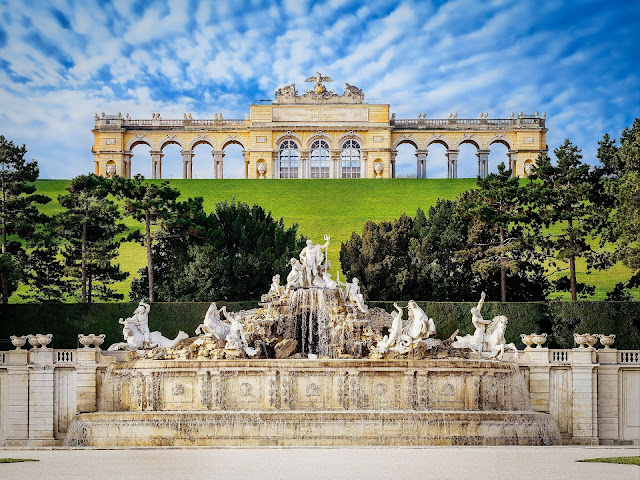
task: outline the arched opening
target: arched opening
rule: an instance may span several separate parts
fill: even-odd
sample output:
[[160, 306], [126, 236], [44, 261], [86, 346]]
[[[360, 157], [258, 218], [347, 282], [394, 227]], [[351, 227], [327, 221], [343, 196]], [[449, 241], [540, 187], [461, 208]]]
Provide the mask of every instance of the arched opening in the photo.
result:
[[397, 152], [396, 157], [396, 178], [417, 178], [417, 159], [416, 154], [418, 147], [411, 141], [401, 141], [396, 148]]
[[299, 157], [298, 144], [292, 140], [284, 140], [280, 145], [278, 156], [279, 179], [299, 178]]
[[223, 162], [223, 178], [237, 179], [245, 177], [244, 147], [239, 143], [234, 141], [232, 142], [227, 142], [222, 148], [224, 153]]
[[194, 154], [192, 161], [192, 178], [206, 179], [210, 179], [214, 178], [213, 157], [213, 147], [206, 142], [195, 143], [193, 147]]
[[341, 178], [361, 178], [361, 159], [360, 144], [356, 141], [351, 139], [346, 141], [342, 144], [341, 157]]
[[132, 153], [131, 164], [131, 175], [132, 177], [139, 174], [144, 176], [146, 179], [152, 178], [152, 164], [150, 152], [151, 148], [148, 144], [141, 142], [135, 143], [129, 148]]
[[477, 144], [469, 141], [465, 141], [460, 144], [457, 149], [459, 150], [458, 159], [458, 178], [477, 178], [479, 174], [478, 169], [478, 158], [477, 153], [479, 148]]
[[109, 178], [113, 178], [116, 174], [116, 163], [114, 160], [110, 160], [106, 162], [106, 177]]
[[534, 165], [534, 161], [531, 159], [527, 159], [524, 163], [524, 169], [523, 175], [526, 179], [531, 173], [532, 169]]
[[256, 162], [256, 166], [255, 177], [259, 179], [265, 179], [266, 177], [267, 169], [268, 169], [266, 160], [264, 158], [261, 158]]
[[310, 146], [310, 178], [329, 178], [329, 167], [330, 163], [329, 144], [324, 140], [315, 140]]
[[383, 177], [384, 167], [384, 163], [382, 159], [378, 158], [376, 158], [373, 163], [373, 172], [374, 178], [381, 178]]
[[178, 143], [173, 142], [163, 144], [162, 151], [163, 155], [161, 160], [162, 164], [162, 179], [179, 179], [183, 178], [182, 157], [181, 152], [182, 148]]
[[440, 142], [434, 142], [428, 145], [427, 168], [427, 178], [448, 178], [448, 159], [446, 153], [448, 149], [444, 143]]
[[508, 146], [504, 143], [500, 141], [495, 141], [487, 147], [490, 149], [489, 158], [489, 164], [488, 168], [490, 173], [497, 173], [498, 170], [497, 167], [500, 163], [504, 163], [506, 169], [510, 168], [509, 167], [509, 150]]

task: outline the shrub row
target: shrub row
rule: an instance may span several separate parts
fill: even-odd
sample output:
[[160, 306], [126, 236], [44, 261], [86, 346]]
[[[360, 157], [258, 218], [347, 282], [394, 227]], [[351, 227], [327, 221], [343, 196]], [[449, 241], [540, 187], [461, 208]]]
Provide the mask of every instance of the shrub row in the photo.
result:
[[[491, 318], [499, 314], [508, 316], [509, 321], [506, 333], [506, 341], [515, 343], [518, 348], [523, 348], [520, 338], [520, 333], [549, 333], [546, 346], [553, 348], [570, 348], [574, 346], [572, 333], [577, 332], [616, 334], [615, 347], [621, 349], [640, 349], [640, 302], [590, 302], [551, 302], [507, 303], [489, 302], [484, 305], [482, 312], [484, 318]], [[77, 333], [106, 333], [105, 346], [122, 340], [122, 328], [117, 319], [131, 316], [138, 304], [132, 303], [95, 303], [91, 304], [12, 304], [0, 306], [0, 339], [8, 339], [10, 335], [24, 335], [34, 333], [53, 333], [53, 348], [74, 348], [78, 346]], [[209, 303], [152, 303], [149, 320], [150, 330], [160, 330], [166, 337], [174, 338], [181, 329], [192, 336], [204, 317]], [[429, 316], [434, 318], [439, 338], [447, 338], [458, 328], [460, 335], [473, 333], [470, 310], [476, 303], [436, 302], [418, 302]], [[235, 311], [257, 308], [256, 302], [218, 302], [218, 308], [226, 305], [228, 310]], [[393, 302], [374, 302], [368, 302], [369, 307], [381, 307], [388, 311], [393, 311]], [[402, 307], [406, 306], [406, 302], [399, 302]]]

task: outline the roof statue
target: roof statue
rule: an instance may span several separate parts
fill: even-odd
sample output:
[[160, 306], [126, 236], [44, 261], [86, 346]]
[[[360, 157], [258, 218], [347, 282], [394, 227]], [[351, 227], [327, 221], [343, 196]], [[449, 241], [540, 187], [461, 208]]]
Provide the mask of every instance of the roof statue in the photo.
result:
[[299, 96], [294, 84], [288, 85], [278, 88], [275, 92], [275, 102], [278, 104], [318, 104], [322, 103], [329, 104], [362, 104], [365, 96], [363, 91], [357, 87], [345, 83], [344, 93], [340, 96], [333, 90], [328, 90], [323, 82], [331, 82], [335, 81], [331, 77], [324, 75], [320, 72], [316, 72], [315, 76], [308, 77], [304, 82], [316, 84], [313, 88], [306, 90], [304, 94]]
[[329, 76], [324, 76], [319, 72], [315, 72], [318, 75], [307, 78], [304, 82], [315, 82], [316, 86], [315, 87], [315, 92], [322, 95], [326, 90], [325, 85], [324, 87], [323, 82], [334, 82]]

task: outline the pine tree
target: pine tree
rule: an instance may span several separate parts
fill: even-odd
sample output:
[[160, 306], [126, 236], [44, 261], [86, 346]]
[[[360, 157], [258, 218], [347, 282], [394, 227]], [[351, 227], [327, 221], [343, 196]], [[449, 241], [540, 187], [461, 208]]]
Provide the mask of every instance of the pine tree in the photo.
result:
[[24, 145], [19, 147], [0, 134], [0, 195], [1, 251], [3, 258], [2, 263], [3, 267], [0, 271], [0, 278], [2, 302], [7, 304], [11, 285], [16, 286], [16, 277], [22, 277], [24, 268], [28, 268], [21, 259], [25, 258], [26, 250], [37, 238], [40, 225], [46, 222], [47, 217], [39, 212], [37, 205], [47, 204], [51, 199], [43, 195], [36, 194], [36, 188], [34, 184], [39, 175], [39, 169], [36, 160], [26, 162], [25, 157], [27, 151]]
[[70, 193], [59, 197], [60, 204], [67, 210], [57, 217], [60, 235], [64, 240], [62, 251], [65, 260], [67, 276], [71, 284], [79, 285], [81, 303], [91, 302], [97, 287], [98, 298], [103, 300], [122, 299], [123, 295], [113, 291], [108, 285], [116, 281], [122, 280], [129, 275], [121, 272], [119, 266], [111, 263], [117, 256], [120, 242], [117, 237], [127, 229], [120, 221], [122, 217], [117, 205], [108, 197], [111, 192], [112, 182], [105, 178], [91, 174], [78, 176], [72, 179], [67, 189]]
[[[532, 205], [536, 206], [540, 221], [545, 230], [540, 230], [536, 240], [539, 248], [546, 254], [550, 265], [557, 272], [566, 270], [562, 263], [568, 264], [569, 277], [560, 278], [555, 285], [556, 290], [569, 289], [572, 301], [576, 301], [579, 292], [592, 293], [594, 288], [578, 284], [576, 277], [576, 259], [585, 257], [589, 269], [595, 264], [596, 253], [588, 242], [590, 235], [594, 230], [594, 218], [597, 206], [590, 201], [594, 186], [592, 173], [589, 165], [582, 162], [580, 150], [567, 139], [563, 145], [554, 150], [557, 160], [557, 165], [553, 165], [549, 157], [544, 155], [539, 156], [531, 176], [530, 191], [532, 195]], [[553, 231], [548, 230], [553, 225]]]

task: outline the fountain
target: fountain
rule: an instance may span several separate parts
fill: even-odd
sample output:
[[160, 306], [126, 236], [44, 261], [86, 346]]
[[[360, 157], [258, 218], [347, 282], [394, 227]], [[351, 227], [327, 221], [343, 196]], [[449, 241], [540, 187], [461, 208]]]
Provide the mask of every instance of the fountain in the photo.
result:
[[66, 444], [75, 446], [204, 445], [546, 445], [561, 443], [557, 425], [549, 414], [533, 411], [522, 375], [514, 363], [502, 360], [505, 348], [504, 333], [507, 317], [483, 320], [480, 311], [485, 296], [472, 312], [475, 335], [442, 340], [435, 338], [436, 324], [413, 300], [408, 305], [408, 321], [403, 321], [403, 309], [396, 304], [394, 313], [366, 307], [357, 279], [344, 283], [332, 280], [324, 251], [330, 242], [327, 235], [323, 246], [308, 241], [299, 258], [291, 260], [291, 271], [284, 286], [277, 275], [256, 309], [232, 313], [212, 303], [195, 337], [170, 339], [148, 329], [149, 306], [142, 303], [131, 318], [121, 320], [125, 341], [111, 346], [110, 350], [126, 350], [126, 361], [114, 362], [100, 374], [98, 412], [77, 414], [69, 430]]

